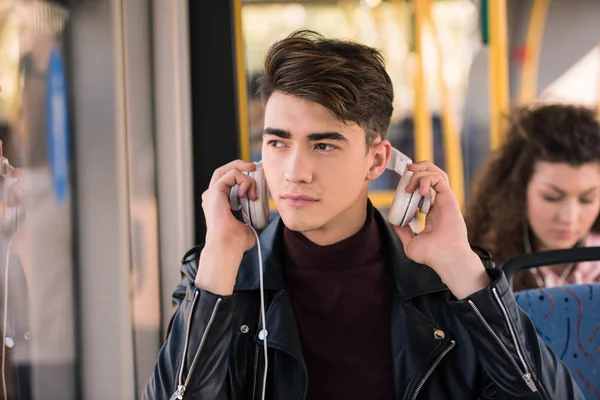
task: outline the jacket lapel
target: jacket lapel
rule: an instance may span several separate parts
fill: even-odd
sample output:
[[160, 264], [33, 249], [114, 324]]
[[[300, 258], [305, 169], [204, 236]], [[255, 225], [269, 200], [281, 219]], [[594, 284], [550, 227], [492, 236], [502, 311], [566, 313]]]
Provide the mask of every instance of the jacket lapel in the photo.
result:
[[[420, 383], [425, 377], [437, 358], [448, 345], [450, 340], [450, 335], [434, 321], [416, 308], [411, 300], [425, 294], [448, 290], [435, 271], [427, 266], [416, 263], [406, 256], [402, 243], [396, 234], [380, 213], [375, 214], [381, 233], [396, 285], [396, 293], [392, 305], [391, 342], [395, 397], [399, 399], [410, 399]], [[444, 332], [443, 338], [439, 333]]]
[[[419, 384], [425, 377], [437, 358], [449, 344], [450, 335], [416, 308], [408, 303], [395, 301], [392, 306], [392, 312], [391, 337], [392, 359], [395, 395], [395, 399], [410, 399]], [[443, 338], [438, 332], [444, 332]]]

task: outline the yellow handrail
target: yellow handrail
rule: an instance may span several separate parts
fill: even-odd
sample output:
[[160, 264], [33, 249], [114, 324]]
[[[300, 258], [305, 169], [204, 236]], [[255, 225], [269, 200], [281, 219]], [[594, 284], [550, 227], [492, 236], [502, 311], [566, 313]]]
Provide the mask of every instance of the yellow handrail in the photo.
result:
[[238, 114], [239, 143], [240, 149], [240, 155], [242, 160], [250, 161], [250, 147], [249, 128], [247, 83], [245, 61], [243, 32], [242, 29], [242, 0], [234, 0], [233, 5], [234, 33], [235, 57], [237, 92]]
[[430, 2], [428, 0], [427, 7], [427, 18], [433, 35], [438, 64], [437, 67], [438, 80], [440, 87], [442, 111], [442, 126], [445, 160], [445, 169], [448, 174], [451, 187], [462, 209], [464, 204], [464, 184], [463, 161], [460, 137], [451, 102], [449, 90], [445, 79], [443, 67], [443, 54], [436, 25], [432, 15]]
[[490, 101], [490, 143], [492, 151], [497, 148], [503, 143], [503, 119], [507, 112], [509, 104], [508, 81], [508, 62], [506, 24], [507, 26], [506, 9], [506, 0], [489, 0], [488, 14], [487, 16], [489, 23], [489, 50], [490, 54], [489, 65]]
[[551, 0], [535, 0], [532, 7], [526, 40], [525, 52], [522, 69], [519, 102], [525, 104], [533, 102], [537, 96], [537, 87], [539, 64], [539, 59], [548, 8]]
[[[599, 65], [597, 75], [597, 96], [596, 109], [598, 114], [600, 114], [600, 62]], [[597, 57], [600, 58], [600, 43], [599, 43], [596, 49], [597, 55], [598, 53]]]
[[[414, 78], [414, 132], [415, 154], [415, 161], [429, 160], [433, 162], [434, 156], [433, 152], [432, 121], [427, 102], [427, 92], [425, 72], [423, 58], [423, 35], [425, 23], [427, 0], [415, 0], [412, 2], [414, 15], [414, 42], [416, 62], [416, 68]], [[418, 214], [419, 231], [423, 229], [425, 224], [425, 218], [423, 214]]]
[[423, 43], [422, 38], [426, 9], [426, 0], [413, 0], [414, 22], [414, 40], [416, 63], [416, 68], [413, 82], [414, 84], [414, 129], [415, 161], [428, 160], [433, 161], [433, 150], [432, 127], [431, 117], [427, 103], [426, 83], [423, 59]]

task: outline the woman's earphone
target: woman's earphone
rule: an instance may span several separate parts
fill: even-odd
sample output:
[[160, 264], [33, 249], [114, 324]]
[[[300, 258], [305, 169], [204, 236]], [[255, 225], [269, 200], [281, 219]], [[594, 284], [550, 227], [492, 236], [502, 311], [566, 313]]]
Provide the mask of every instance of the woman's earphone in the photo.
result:
[[[396, 190], [387, 218], [388, 222], [397, 226], [404, 226], [411, 222], [418, 211], [422, 213], [427, 213], [431, 206], [431, 195], [422, 196], [418, 193], [418, 189], [411, 193], [405, 191], [413, 172], [407, 169], [412, 162], [410, 158], [396, 149], [392, 148], [390, 158], [387, 163], [386, 168], [399, 174], [401, 178]], [[242, 212], [248, 219], [250, 224], [257, 230], [263, 229], [269, 223], [269, 208], [268, 191], [262, 163], [260, 160], [256, 165], [256, 171], [243, 172], [256, 180], [257, 200], [250, 200], [246, 197], [240, 198], [237, 194], [238, 188], [237, 184], [232, 190], [230, 196], [230, 206], [232, 210]]]

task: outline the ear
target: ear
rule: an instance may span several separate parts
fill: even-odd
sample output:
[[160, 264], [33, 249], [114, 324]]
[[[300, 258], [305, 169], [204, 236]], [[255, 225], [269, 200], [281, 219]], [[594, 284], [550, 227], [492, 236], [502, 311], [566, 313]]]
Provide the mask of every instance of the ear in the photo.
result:
[[378, 143], [374, 143], [369, 151], [368, 156], [370, 160], [366, 178], [369, 181], [377, 179], [385, 170], [387, 164], [390, 157], [391, 150], [391, 146], [390, 141], [384, 140]]

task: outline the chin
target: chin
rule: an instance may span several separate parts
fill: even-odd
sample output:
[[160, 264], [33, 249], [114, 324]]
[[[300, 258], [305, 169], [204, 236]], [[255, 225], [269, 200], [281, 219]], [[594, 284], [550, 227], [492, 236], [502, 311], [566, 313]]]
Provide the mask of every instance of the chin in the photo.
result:
[[577, 244], [578, 240], [562, 240], [552, 239], [554, 240], [549, 240], [546, 247], [550, 250], [557, 250], [568, 249], [573, 247]]
[[290, 230], [300, 232], [309, 232], [317, 230], [321, 228], [323, 225], [316, 220], [311, 218], [307, 218], [300, 213], [296, 212], [292, 210], [287, 210], [279, 213], [285, 226]]

